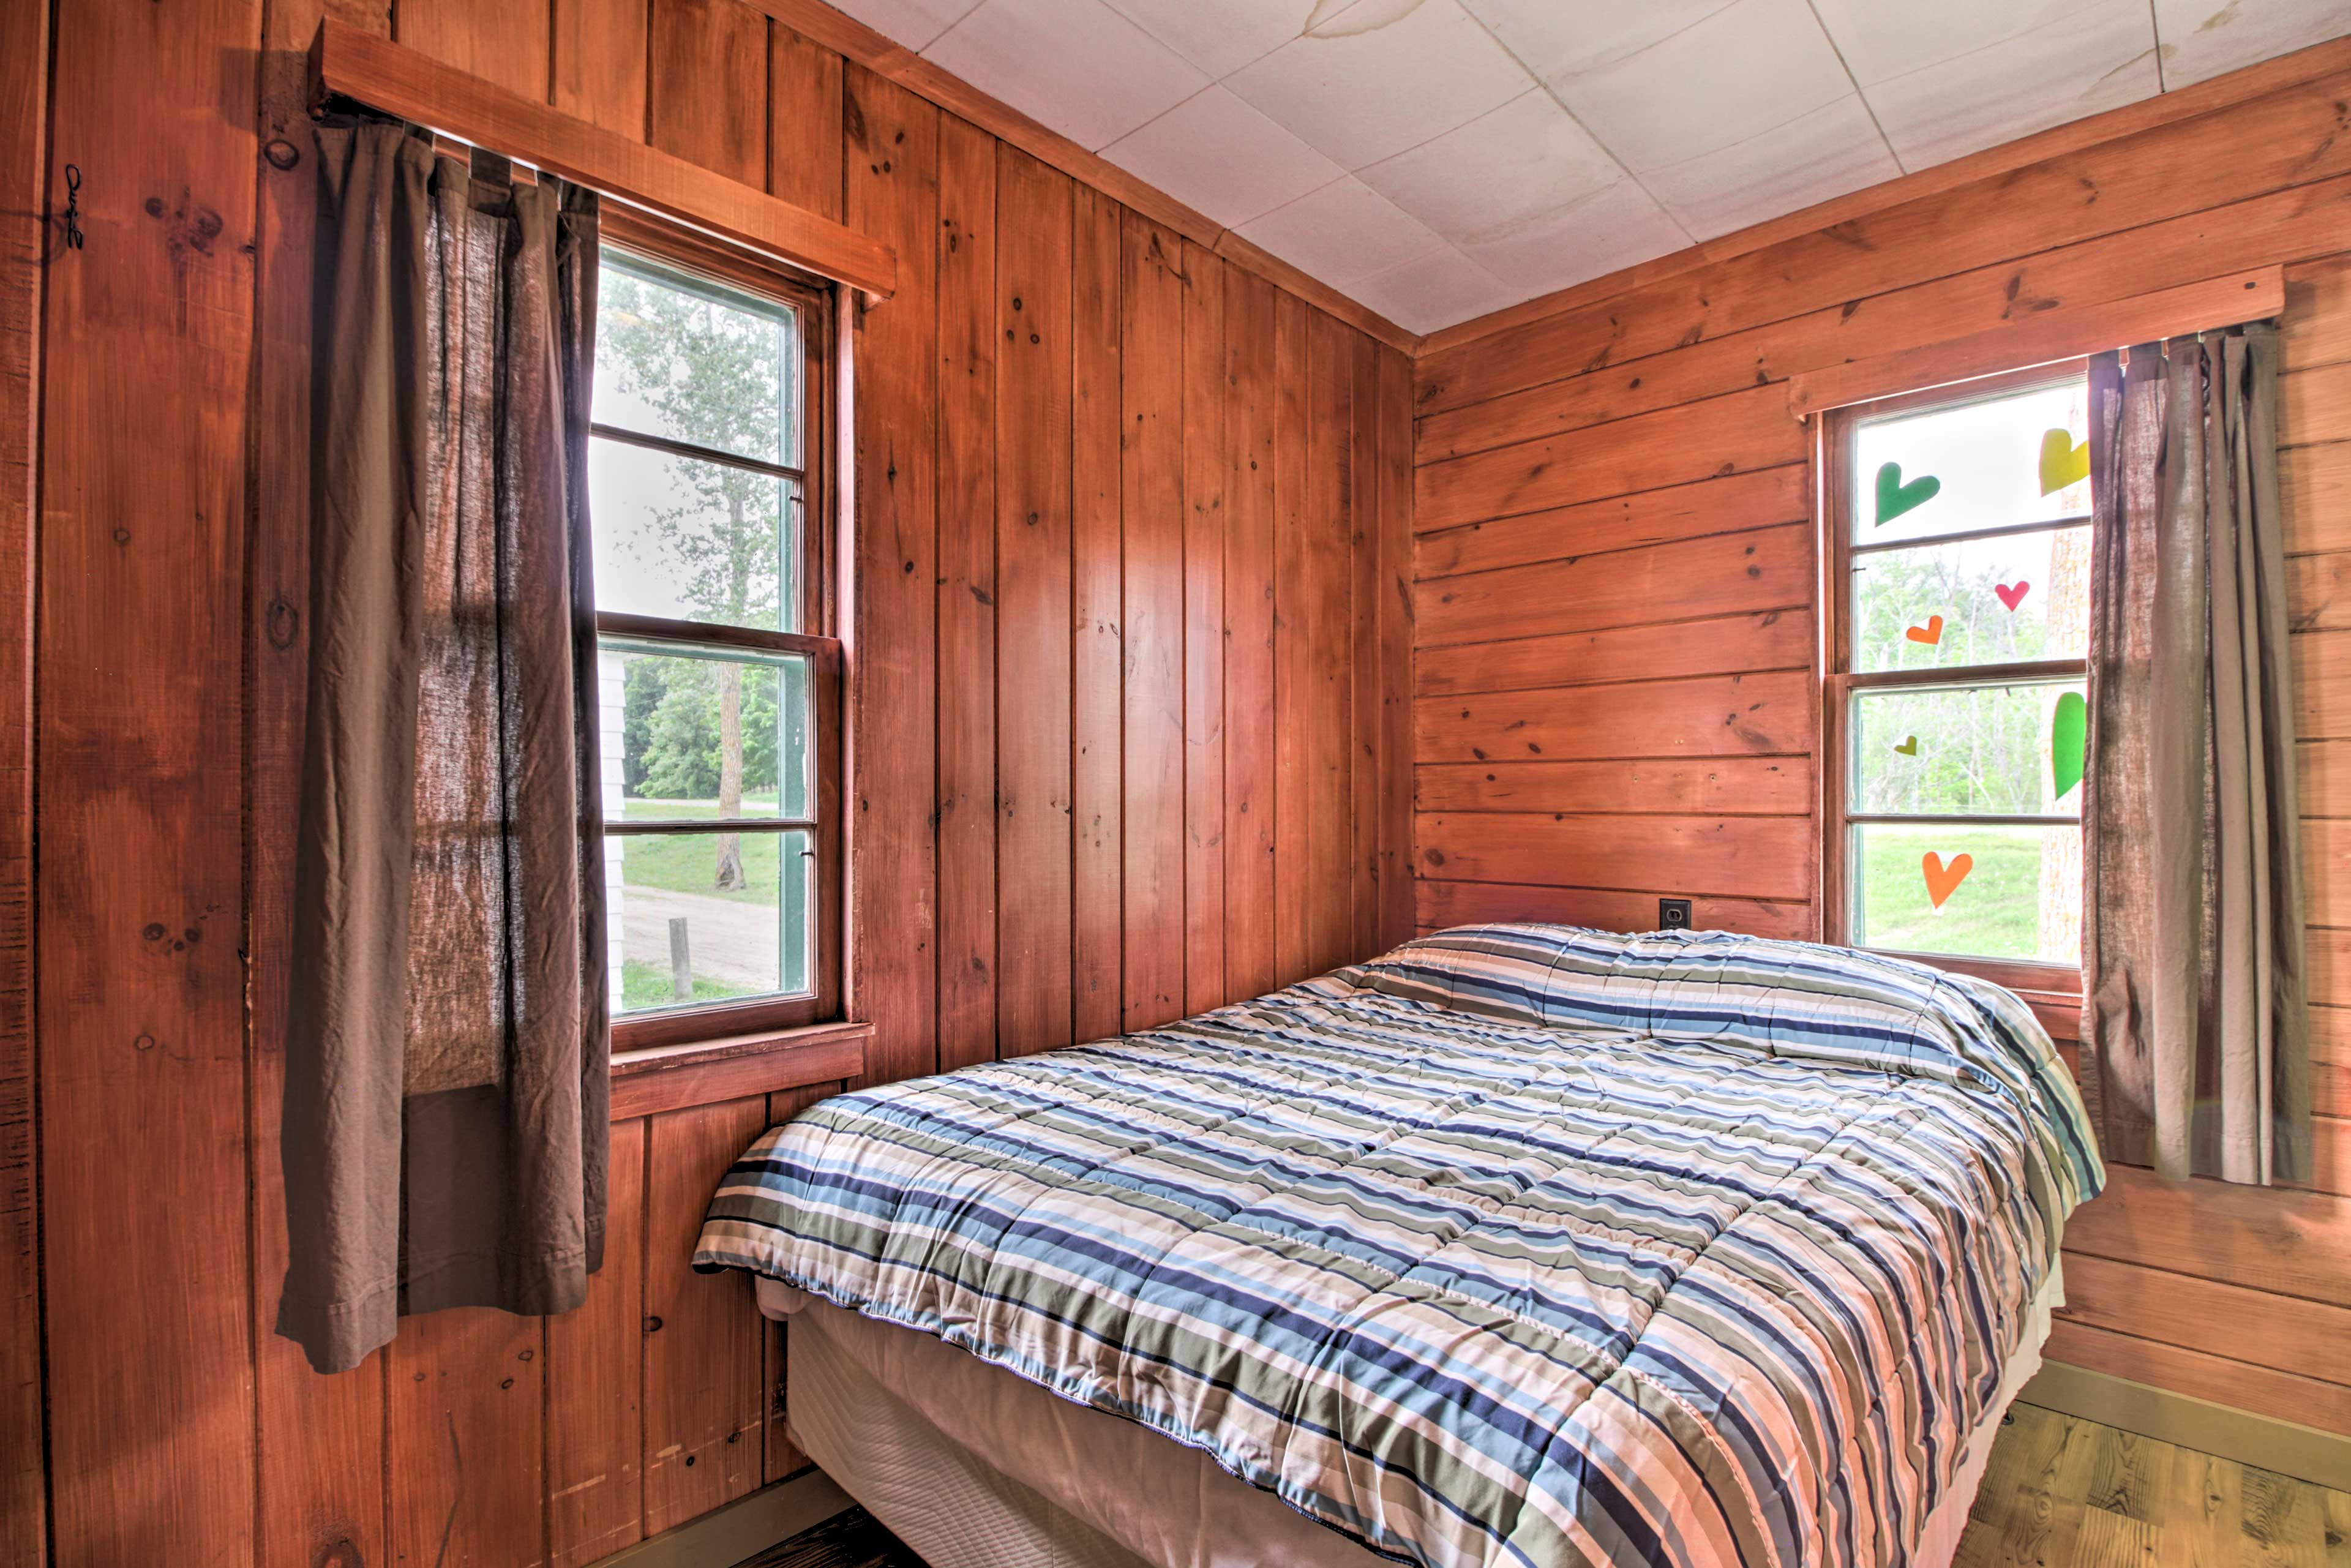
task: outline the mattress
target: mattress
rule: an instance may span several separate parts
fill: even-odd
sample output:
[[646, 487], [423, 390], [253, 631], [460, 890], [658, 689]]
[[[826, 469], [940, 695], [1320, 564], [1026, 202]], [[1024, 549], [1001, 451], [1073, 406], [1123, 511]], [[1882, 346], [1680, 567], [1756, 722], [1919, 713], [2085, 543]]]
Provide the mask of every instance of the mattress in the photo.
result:
[[918, 1331], [1060, 1396], [1153, 1431], [1376, 1555], [1441, 1568], [1520, 1563], [1863, 1568], [1917, 1562], [2054, 1273], [2059, 1228], [2104, 1178], [2072, 1081], [2025, 1006], [1987, 983], [1847, 950], [1705, 933], [1628, 936], [1539, 925], [1447, 931], [1278, 993], [1117, 1040], [833, 1098], [762, 1137], [720, 1184], [695, 1265], [744, 1268], [874, 1321]]
[[[793, 1326], [788, 1337], [789, 1420], [795, 1441], [841, 1486], [934, 1568], [1369, 1568], [1387, 1561], [1225, 1472], [1202, 1452], [1179, 1447], [1108, 1413], [1072, 1404], [935, 1339], [830, 1305], [770, 1279], [758, 1281], [759, 1310]], [[2008, 1406], [2038, 1369], [2053, 1310], [2064, 1303], [2062, 1270], [2044, 1282], [1993, 1399], [1970, 1436], [1959, 1475], [1927, 1519], [1912, 1561], [1920, 1568], [1949, 1568]]]

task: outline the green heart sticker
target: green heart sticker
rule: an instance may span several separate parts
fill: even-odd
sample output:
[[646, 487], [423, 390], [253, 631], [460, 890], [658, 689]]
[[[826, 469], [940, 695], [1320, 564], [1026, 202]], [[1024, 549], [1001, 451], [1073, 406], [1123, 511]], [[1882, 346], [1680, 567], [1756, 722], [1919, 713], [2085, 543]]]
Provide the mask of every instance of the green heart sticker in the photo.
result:
[[1939, 493], [1940, 480], [1933, 476], [1923, 476], [1904, 485], [1900, 463], [1888, 461], [1878, 469], [1876, 480], [1876, 525], [1881, 526], [1934, 498]]
[[2060, 695], [2053, 715], [2051, 749], [2054, 798], [2061, 799], [2080, 783], [2084, 775], [2088, 719], [2085, 699], [2081, 693], [2068, 692]]
[[1915, 757], [1917, 753], [1917, 737], [1913, 734], [1903, 742], [1894, 746], [1893, 749], [1899, 754]]

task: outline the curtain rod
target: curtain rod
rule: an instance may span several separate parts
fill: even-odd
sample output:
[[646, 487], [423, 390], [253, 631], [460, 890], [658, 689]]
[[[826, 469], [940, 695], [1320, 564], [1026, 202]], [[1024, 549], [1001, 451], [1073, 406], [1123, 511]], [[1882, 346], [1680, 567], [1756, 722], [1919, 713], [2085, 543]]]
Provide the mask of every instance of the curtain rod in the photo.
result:
[[892, 247], [859, 231], [579, 118], [565, 114], [352, 26], [322, 20], [309, 49], [310, 102], [315, 113], [334, 98], [347, 99], [586, 186], [629, 206], [643, 208], [730, 244], [855, 288], [870, 304], [887, 300], [897, 289], [897, 258]]

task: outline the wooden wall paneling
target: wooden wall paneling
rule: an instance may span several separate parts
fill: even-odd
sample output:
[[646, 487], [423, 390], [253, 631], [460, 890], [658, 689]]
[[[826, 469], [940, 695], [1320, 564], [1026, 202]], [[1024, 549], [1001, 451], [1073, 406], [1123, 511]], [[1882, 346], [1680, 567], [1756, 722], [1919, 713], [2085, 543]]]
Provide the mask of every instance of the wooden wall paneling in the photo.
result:
[[1804, 460], [1808, 441], [1803, 426], [1790, 415], [1782, 391], [1765, 385], [1613, 423], [1421, 466], [1416, 472], [1415, 528], [1421, 532]]
[[1173, 233], [1129, 213], [1123, 222], [1122, 261], [1122, 509], [1123, 530], [1123, 1027], [1131, 1031], [1171, 1020], [1184, 1013], [1184, 878], [1183, 277], [1180, 242]]
[[995, 701], [1003, 721], [998, 733], [998, 1037], [1002, 1054], [1018, 1055], [1072, 1041], [1072, 288], [1073, 188], [1068, 177], [1017, 150], [998, 144], [997, 317], [999, 337], [995, 408], [998, 640]]
[[391, 0], [392, 39], [451, 67], [539, 102], [549, 100], [552, 10], [547, 0]]
[[862, 416], [856, 423], [853, 703], [862, 758], [856, 789], [853, 949], [859, 1011], [876, 1027], [865, 1072], [870, 1081], [885, 1082], [935, 1071], [935, 909], [934, 801], [935, 667], [935, 248], [939, 116], [934, 106], [854, 67], [843, 81], [847, 169], [844, 222], [892, 245], [898, 253], [901, 290], [883, 308], [857, 311], [855, 355]]
[[525, 1568], [546, 1562], [544, 1456], [547, 1320], [463, 1307], [403, 1320], [396, 1340], [386, 1348], [387, 1428], [385, 1463], [392, 1561], [474, 1568]]
[[[42, 732], [37, 759], [40, 1182], [52, 1556], [61, 1565], [174, 1561], [242, 1565], [254, 1556], [253, 1328], [247, 1206], [240, 780], [222, 740], [239, 734], [256, 174], [258, 0], [204, 0], [161, 10], [141, 0], [89, 0], [55, 16], [48, 190], [61, 201], [66, 161], [79, 165], [85, 249], [60, 252], [47, 269], [36, 659]], [[187, 91], [189, 61], [205, 61], [204, 93]]]
[[1317, 316], [1310, 331], [1307, 507], [1307, 607], [1308, 854], [1305, 871], [1310, 969], [1320, 973], [1345, 961], [1353, 936], [1351, 790], [1352, 674], [1350, 549], [1353, 431], [1352, 342], [1339, 323]]
[[755, 189], [765, 190], [768, 183], [768, 22], [760, 13], [738, 0], [650, 0], [649, 143]]
[[[1515, 333], [1439, 350], [1421, 361], [1417, 402], [1424, 413], [1483, 401], [1587, 368], [1604, 352], [1609, 364], [1884, 291], [1889, 283], [1964, 270], [2209, 210], [2252, 195], [2340, 174], [2351, 166], [2335, 119], [2344, 86], [2339, 78], [2313, 82], [2216, 113], [2070, 153], [2002, 177], [1938, 193], [1549, 318]], [[2229, 266], [2251, 266], [2263, 259], [2230, 253]]]
[[[1585, 431], [1591, 425], [1687, 406], [1695, 400], [1899, 350], [1915, 349], [1997, 329], [2032, 315], [2064, 307], [2089, 306], [2144, 293], [2156, 279], [2202, 276], [2223, 235], [2231, 265], [2290, 264], [2342, 248], [2347, 243], [2346, 193], [2340, 177], [2251, 196], [2221, 207], [1955, 273], [1932, 266], [1907, 273], [1890, 267], [1877, 291], [1819, 303], [1797, 314], [1725, 324], [1728, 337], [1710, 329], [1700, 302], [1668, 319], [1684, 322], [1680, 335], [1644, 345], [1639, 355], [1614, 350], [1557, 363], [1547, 384], [1512, 394], [1490, 444], [1536, 431]], [[1468, 437], [1491, 403], [1479, 403], [1422, 420], [1423, 462], [1476, 449], [1486, 437]]]
[[2281, 448], [2351, 440], [2351, 362], [2328, 364], [2281, 374], [2278, 380], [2278, 439]]
[[2286, 308], [2280, 324], [2281, 366], [2291, 371], [2351, 359], [2351, 256], [2337, 256], [2321, 258], [2285, 268]]
[[1418, 576], [1427, 579], [1520, 566], [1605, 550], [1618, 550], [1809, 520], [1813, 513], [1807, 465], [1796, 463], [1552, 509], [1458, 526], [1422, 536], [1417, 541]]
[[2189, 1348], [2184, 1348], [2062, 1317], [2054, 1322], [2043, 1352], [2046, 1359], [2173, 1391], [2262, 1416], [2332, 1433], [2351, 1435], [2351, 1389]]
[[1809, 819], [1782, 817], [1731, 818], [1605, 814], [1487, 812], [1422, 816], [1415, 826], [1423, 873], [1453, 880], [1519, 883], [1550, 881], [1600, 889], [1637, 890], [1653, 883], [1662, 867], [1671, 867], [1673, 892], [1693, 895], [1799, 900], [1812, 896], [1813, 851]]
[[[553, 0], [551, 17], [551, 107], [613, 131], [643, 140], [649, 137], [647, 96], [651, 58], [649, 30], [651, 0]], [[835, 209], [827, 214], [838, 218], [838, 181], [834, 190]]]
[[1416, 755], [1421, 767], [1446, 762], [1519, 763], [1622, 758], [1628, 751], [1658, 758], [1782, 756], [1811, 750], [1815, 697], [1808, 673], [1800, 671], [1507, 693], [1489, 695], [1421, 698], [1416, 704]]
[[[763, 1480], [770, 1485], [807, 1468], [810, 1460], [790, 1438], [788, 1429], [788, 1369], [786, 1324], [760, 1316], [763, 1358], [764, 1439]], [[767, 1121], [770, 1127], [782, 1124], [805, 1109], [843, 1090], [844, 1083], [811, 1085], [767, 1095]]]
[[768, 190], [781, 199], [839, 221], [842, 214], [844, 161], [841, 57], [778, 23], [769, 27]]
[[10, 1260], [0, 1273], [0, 1566], [44, 1568], [48, 1559], [39, 1283], [38, 1188], [36, 1165], [33, 906], [34, 611], [42, 267], [48, 246], [46, 204], [49, 6], [18, 5], [0, 13], [0, 1257]]
[[[2066, 1259], [2064, 1319], [2186, 1348], [2210, 1353], [2335, 1385], [2351, 1384], [2351, 1360], [2344, 1353], [2351, 1343], [2351, 1309], [2249, 1289], [2240, 1285], [2077, 1253]], [[2213, 1323], [2231, 1323], [2238, 1332], [2225, 1338], [2212, 1334]]]
[[252, 1272], [257, 1480], [257, 1561], [273, 1568], [307, 1568], [341, 1553], [371, 1563], [385, 1557], [385, 1361], [380, 1354], [343, 1375], [319, 1376], [297, 1344], [273, 1333], [288, 1258], [279, 1150], [295, 841], [279, 829], [297, 814], [308, 664], [310, 363], [317, 171], [307, 109], [305, 50], [323, 8], [315, 3], [269, 5], [261, 63], [259, 131], [266, 152], [259, 166], [252, 459], [255, 466], [247, 608], [246, 777]]
[[[1445, 881], [1424, 871], [1415, 883], [1416, 925], [1423, 931], [1494, 921], [1537, 921], [1620, 930], [1642, 930], [1655, 926], [1658, 891], [1685, 894], [1684, 889], [1637, 892], [1540, 885], [1523, 883]], [[1810, 903], [1698, 896], [1692, 901], [1695, 926], [1797, 940], [1817, 939], [1818, 919]]]
[[1425, 765], [1417, 770], [1414, 804], [1420, 811], [1556, 811], [1732, 815], [1809, 815], [1816, 787], [1810, 757], [1677, 758], [1590, 761], [1536, 761]]
[[1768, 611], [1736, 616], [1420, 649], [1414, 666], [1418, 693], [1424, 697], [1758, 671], [1809, 668], [1813, 653], [1813, 618], [1809, 609]]
[[938, 890], [937, 986], [939, 1064], [944, 1070], [995, 1058], [997, 1028], [996, 671], [997, 206], [995, 141], [950, 115], [940, 123], [937, 241], [938, 373], [937, 794], [935, 807]]
[[1349, 794], [1347, 818], [1351, 834], [1348, 876], [1353, 908], [1343, 958], [1355, 961], [1378, 951], [1382, 756], [1382, 691], [1379, 630], [1380, 487], [1385, 467], [1381, 444], [1384, 424], [1379, 405], [1379, 346], [1358, 334], [1352, 342], [1351, 442], [1348, 487], [1349, 612]]
[[580, 1568], [638, 1541], [644, 1534], [643, 1405], [648, 1117], [611, 1125], [604, 1259], [581, 1308], [547, 1320], [546, 1483], [551, 1568]]
[[1799, 609], [1809, 604], [1813, 596], [1813, 529], [1800, 523], [1716, 539], [1700, 539], [1632, 550], [1605, 552], [1423, 583], [1416, 589], [1416, 623], [1425, 647], [1708, 618], [1740, 612]]
[[1416, 635], [1413, 593], [1415, 554], [1411, 523], [1412, 423], [1410, 414], [1410, 361], [1400, 353], [1383, 352], [1379, 361], [1380, 488], [1374, 535], [1374, 591], [1377, 596], [1380, 773], [1376, 806], [1379, 816], [1379, 905], [1375, 948], [1388, 948], [1411, 936], [1415, 919], [1412, 878], [1414, 643]]
[[651, 1118], [646, 1164], [643, 1351], [644, 1531], [649, 1537], [744, 1495], [762, 1484], [767, 1400], [763, 1385], [764, 1335], [748, 1277], [740, 1273], [696, 1274], [689, 1266], [711, 1195], [726, 1171], [768, 1124], [765, 1096], [666, 1113]]
[[1277, 985], [1291, 984], [1313, 972], [1309, 879], [1311, 758], [1309, 732], [1314, 697], [1311, 675], [1312, 596], [1308, 571], [1310, 434], [1309, 382], [1311, 357], [1310, 312], [1286, 296], [1277, 298], [1275, 317], [1276, 465], [1274, 540], [1276, 870], [1274, 911]]
[[1224, 592], [1228, 451], [1226, 443], [1228, 266], [1212, 252], [1186, 240], [1183, 248], [1183, 699], [1184, 1011], [1199, 1013], [1228, 1000], [1224, 966], [1226, 907], [1225, 867]]
[[1073, 1037], [1081, 1042], [1117, 1034], [1123, 1017], [1123, 219], [1118, 204], [1087, 185], [1074, 186], [1071, 299], [1071, 576], [1073, 643], [1071, 666], [1071, 999]]
[[1276, 828], [1275, 774], [1275, 626], [1274, 581], [1277, 446], [1276, 290], [1261, 279], [1237, 270], [1228, 275], [1226, 354], [1229, 402], [1225, 419], [1228, 472], [1226, 501], [1224, 724], [1225, 742], [1225, 972], [1228, 990], [1235, 998], [1259, 996], [1275, 988]]

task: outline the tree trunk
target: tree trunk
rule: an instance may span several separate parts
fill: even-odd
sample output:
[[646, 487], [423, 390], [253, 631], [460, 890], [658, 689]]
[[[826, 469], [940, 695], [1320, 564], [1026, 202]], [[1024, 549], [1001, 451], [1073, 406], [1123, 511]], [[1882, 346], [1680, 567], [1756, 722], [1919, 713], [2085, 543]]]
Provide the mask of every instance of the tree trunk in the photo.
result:
[[[741, 816], [744, 758], [741, 716], [741, 665], [730, 663], [718, 665], [721, 754], [718, 812], [722, 819]], [[716, 886], [723, 890], [745, 889], [748, 884], [741, 859], [740, 833], [727, 832], [719, 836], [716, 850]]]

